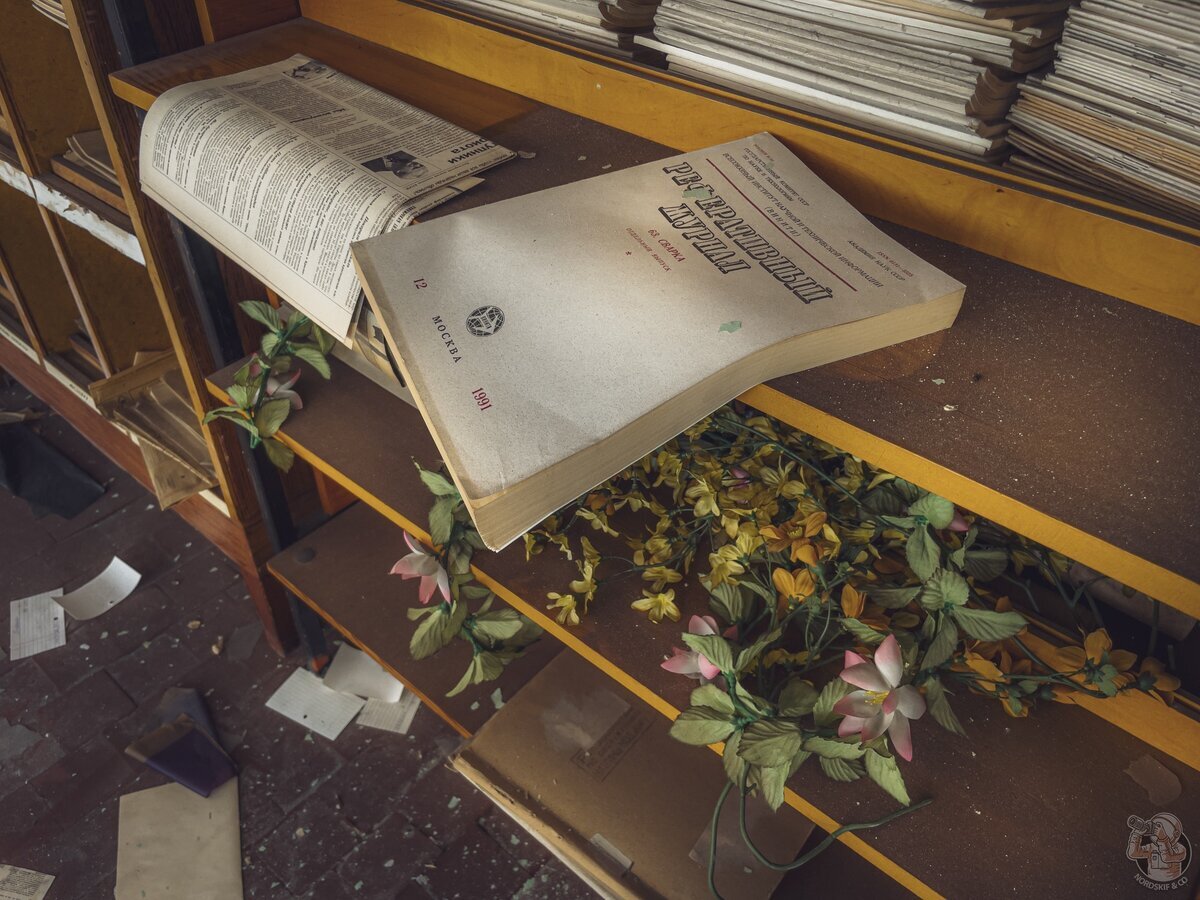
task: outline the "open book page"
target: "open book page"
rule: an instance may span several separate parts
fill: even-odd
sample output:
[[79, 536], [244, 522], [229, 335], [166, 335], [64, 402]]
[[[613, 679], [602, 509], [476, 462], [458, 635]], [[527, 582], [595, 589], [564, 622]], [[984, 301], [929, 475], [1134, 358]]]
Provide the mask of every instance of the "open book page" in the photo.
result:
[[514, 156], [509, 151], [302, 55], [275, 64], [173, 88], [156, 99], [145, 119], [141, 140], [141, 177], [144, 191], [270, 286], [335, 337], [347, 343], [361, 293], [348, 253], [350, 242], [404, 226], [416, 216], [479, 182], [468, 177]]
[[[469, 210], [356, 244], [353, 251], [372, 307], [395, 346], [401, 366], [464, 494], [477, 500], [497, 494], [665, 406], [685, 391], [728, 367], [800, 335], [901, 310], [961, 292], [962, 286], [876, 229], [772, 136], [765, 134]], [[805, 360], [788, 359], [782, 372], [755, 371], [758, 381], [805, 367]], [[756, 383], [738, 384], [729, 382], [727, 400]]]

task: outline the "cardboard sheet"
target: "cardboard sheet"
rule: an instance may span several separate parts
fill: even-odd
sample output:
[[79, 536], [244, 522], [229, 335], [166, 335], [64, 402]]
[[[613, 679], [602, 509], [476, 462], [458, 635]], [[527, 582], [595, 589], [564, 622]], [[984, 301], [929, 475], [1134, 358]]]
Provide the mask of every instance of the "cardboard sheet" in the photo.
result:
[[239, 900], [243, 897], [241, 873], [241, 849], [237, 781], [228, 781], [206, 799], [175, 783], [122, 796], [120, 804], [115, 900]]
[[389, 674], [370, 656], [347, 644], [343, 644], [338, 650], [324, 678], [324, 685], [333, 690], [362, 697], [392, 703], [399, 701], [403, 692], [403, 684]]
[[335, 740], [363, 706], [365, 701], [358, 697], [330, 689], [314, 674], [304, 669], [297, 669], [267, 702], [266, 706], [330, 740]]
[[88, 620], [96, 617], [107, 611], [130, 595], [140, 582], [141, 574], [115, 555], [104, 571], [79, 588], [61, 597], [57, 602], [64, 609], [76, 620]]
[[10, 602], [10, 657], [15, 661], [65, 645], [66, 639], [64, 612], [55, 600], [63, 594], [60, 588], [52, 591]]

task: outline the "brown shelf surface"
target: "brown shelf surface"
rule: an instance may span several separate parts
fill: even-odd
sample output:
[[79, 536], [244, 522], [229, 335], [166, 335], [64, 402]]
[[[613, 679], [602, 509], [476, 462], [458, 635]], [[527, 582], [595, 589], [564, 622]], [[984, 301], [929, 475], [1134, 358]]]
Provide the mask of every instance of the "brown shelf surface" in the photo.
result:
[[411, 657], [408, 644], [418, 624], [407, 619], [406, 610], [418, 606], [416, 582], [389, 575], [390, 566], [409, 551], [398, 528], [362, 503], [354, 504], [271, 560], [267, 566], [280, 582], [382, 665], [464, 736], [472, 735], [497, 709], [490, 696], [497, 688], [508, 699], [563, 648], [559, 642], [546, 634], [509, 665], [499, 679], [486, 685], [472, 686], [454, 697], [444, 696], [456, 685], [472, 659], [467, 643], [457, 640], [434, 657], [418, 661]]
[[[1029, 719], [1012, 724], [996, 705], [962, 695], [955, 704], [972, 737], [965, 742], [945, 734], [932, 721], [922, 723], [915, 764], [905, 769], [913, 797], [941, 796], [936, 813], [916, 824], [848, 838], [847, 844], [912, 889], [961, 896], [988, 879], [1040, 881], [1065, 896], [1078, 888], [1080, 877], [1096, 878], [1095, 887], [1118, 875], [1127, 861], [1110, 847], [1114, 827], [1137, 806], [1139, 789], [1121, 771], [1144, 752], [1160, 758], [1184, 781], [1186, 803], [1200, 799], [1200, 773], [1155, 752], [1144, 742], [1075, 707], [1043, 706]], [[336, 361], [331, 383], [307, 376], [299, 383], [306, 407], [287, 421], [283, 437], [306, 458], [396, 524], [423, 535], [430, 499], [411, 462], [434, 465], [438, 452], [415, 410]], [[482, 580], [573, 650], [584, 656], [668, 717], [686, 705], [690, 682], [658, 668], [678, 639], [679, 625], [652, 625], [626, 607], [630, 599], [616, 586], [598, 601], [580, 628], [566, 630], [545, 611], [547, 591], [561, 590], [576, 576], [574, 565], [549, 549], [527, 563], [520, 545], [496, 554], [478, 554], [476, 561]], [[887, 811], [889, 801], [868, 785], [846, 788], [802, 772], [790, 802], [824, 828], [873, 818]], [[1086, 872], [1046, 873], [1037, 868], [1038, 847], [1060, 831], [1057, 821], [1069, 814], [1068, 858], [1086, 861]], [[997, 835], [1002, 817], [988, 814], [988, 807], [1025, 812], [1009, 802], [1028, 804], [1038, 825], [1026, 833]], [[703, 589], [694, 583], [685, 586], [680, 599], [684, 615], [707, 612]], [[956, 847], [981, 849], [949, 872], [943, 848], [951, 839]], [[219, 372], [210, 382], [216, 393], [231, 382], [236, 366]], [[1008, 858], [983, 850], [1003, 843]], [[398, 533], [387, 550], [393, 555], [400, 542]], [[1012, 772], [1030, 781], [1013, 784]]]

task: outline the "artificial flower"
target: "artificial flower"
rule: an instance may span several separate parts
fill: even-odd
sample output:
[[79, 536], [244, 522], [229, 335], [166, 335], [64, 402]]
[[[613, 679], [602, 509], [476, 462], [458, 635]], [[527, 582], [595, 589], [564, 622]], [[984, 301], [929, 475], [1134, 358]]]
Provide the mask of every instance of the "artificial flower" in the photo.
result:
[[303, 402], [299, 395], [292, 389], [301, 374], [301, 369], [296, 369], [292, 373], [282, 380], [272, 376], [268, 376], [265, 389], [267, 399], [288, 399], [292, 410], [299, 410], [303, 408]]
[[711, 572], [709, 576], [711, 588], [715, 588], [726, 582], [736, 584], [736, 576], [745, 572], [745, 568], [739, 560], [740, 553], [734, 544], [726, 544], [717, 551], [709, 554], [709, 563], [711, 567]]
[[577, 609], [577, 603], [575, 598], [572, 594], [562, 595], [556, 592], [548, 592], [547, 597], [555, 602], [547, 606], [548, 610], [558, 609], [556, 619], [559, 624], [575, 626], [581, 624]]
[[403, 579], [420, 578], [419, 599], [423, 605], [427, 605], [432, 597], [435, 588], [440, 591], [446, 603], [450, 601], [449, 581], [447, 573], [434, 556], [430, 554], [405, 531], [405, 540], [412, 552], [395, 563], [389, 574], [400, 575]]
[[816, 591], [816, 585], [811, 572], [806, 567], [791, 571], [781, 568], [774, 569], [772, 576], [773, 583], [778, 593], [780, 606], [785, 611], [791, 607], [793, 601], [803, 602]]
[[859, 735], [862, 742], [869, 742], [888, 732], [896, 752], [907, 761], [912, 760], [912, 746], [909, 720], [921, 718], [927, 708], [925, 700], [916, 686], [900, 684], [903, 673], [903, 661], [899, 645], [894, 635], [888, 635], [875, 652], [873, 661], [868, 661], [852, 651], [845, 651], [845, 667], [839, 678], [861, 689], [850, 693], [835, 704], [834, 712], [845, 717], [839, 725], [839, 736]]
[[1167, 672], [1163, 663], [1152, 657], [1146, 657], [1139, 668], [1138, 685], [1142, 690], [1150, 691], [1170, 703], [1173, 699], [1173, 693], [1179, 689], [1181, 684], [1180, 679], [1176, 676]]
[[[673, 673], [685, 675], [705, 683], [717, 677], [722, 670], [697, 651], [673, 647], [671, 658], [660, 663], [662, 668]], [[712, 616], [702, 616], [692, 615], [688, 625], [688, 633], [696, 635], [714, 635], [719, 633], [718, 624]]]
[[675, 593], [674, 589], [669, 589], [664, 592], [654, 593], [643, 590], [644, 597], [631, 603], [632, 608], [639, 611], [646, 612], [650, 621], [657, 624], [666, 618], [677, 622], [680, 618], [681, 614], [674, 601]]
[[660, 565], [647, 568], [642, 574], [642, 579], [651, 582], [651, 588], [655, 591], [662, 591], [666, 585], [676, 583], [682, 580], [682, 574], [676, 570]]

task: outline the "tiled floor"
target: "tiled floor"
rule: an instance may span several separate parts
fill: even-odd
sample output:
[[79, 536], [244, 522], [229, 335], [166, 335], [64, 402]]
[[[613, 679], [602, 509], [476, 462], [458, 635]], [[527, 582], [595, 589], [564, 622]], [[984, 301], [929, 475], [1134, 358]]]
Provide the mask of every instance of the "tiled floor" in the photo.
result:
[[[113, 897], [120, 795], [162, 783], [163, 779], [123, 754], [124, 747], [142, 731], [164, 689], [194, 686], [204, 694], [222, 735], [238, 764], [246, 897], [327, 900], [378, 898], [585, 898], [591, 892], [444, 763], [458, 736], [431, 712], [421, 709], [406, 737], [352, 725], [332, 743], [263, 708], [266, 700], [302, 659], [279, 660], [259, 639], [248, 653], [238, 653], [259, 628], [235, 569], [176, 515], [159, 511], [152, 497], [54, 415], [36, 422], [36, 430], [107, 487], [104, 497], [76, 519], [34, 518], [27, 505], [0, 488], [0, 648], [8, 649], [9, 601], [58, 587], [71, 589], [98, 573], [116, 553], [144, 574], [138, 590], [115, 609], [87, 623], [68, 623], [68, 646], [17, 662], [0, 655], [0, 861], [56, 875], [48, 900], [90, 900]], [[41, 406], [18, 385], [0, 388], [0, 410]], [[220, 636], [228, 643], [239, 637], [218, 656], [210, 649]]]

